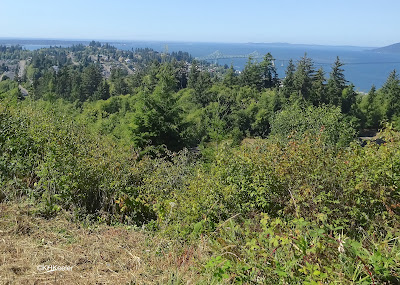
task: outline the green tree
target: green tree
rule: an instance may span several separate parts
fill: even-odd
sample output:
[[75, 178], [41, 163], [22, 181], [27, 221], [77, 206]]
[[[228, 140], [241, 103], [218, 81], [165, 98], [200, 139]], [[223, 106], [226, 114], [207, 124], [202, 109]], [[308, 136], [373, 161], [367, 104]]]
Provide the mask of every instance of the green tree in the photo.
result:
[[95, 92], [93, 96], [93, 100], [108, 100], [106, 99], [110, 98], [110, 87], [106, 80], [104, 80], [98, 85], [98, 89]]
[[187, 66], [186, 62], [182, 61], [178, 61], [174, 58], [171, 63], [174, 69], [175, 77], [176, 78], [178, 83], [177, 86], [179, 90], [186, 88], [188, 83], [188, 75]]
[[381, 107], [377, 99], [380, 99], [376, 96], [378, 96], [377, 91], [375, 86], [373, 85], [370, 90], [368, 94], [363, 98], [360, 104], [364, 114], [365, 118], [365, 122], [364, 126], [367, 128], [371, 128], [378, 129], [380, 124], [381, 119], [382, 121]]
[[278, 76], [274, 61], [275, 60], [270, 53], [267, 53], [264, 57], [263, 61], [260, 64], [261, 73], [262, 77], [262, 87], [265, 88], [271, 88], [276, 86], [278, 82]]
[[307, 57], [306, 53], [299, 61], [295, 72], [293, 76], [294, 86], [296, 93], [297, 91], [298, 98], [302, 98], [303, 99], [308, 100], [311, 94], [313, 78], [314, 74], [314, 68], [313, 63], [311, 59]]
[[128, 73], [125, 69], [119, 68], [114, 68], [111, 70], [111, 74], [110, 79], [112, 83], [111, 93], [113, 96], [120, 95], [124, 95], [129, 93], [128, 89], [128, 85], [125, 80], [125, 79], [128, 74]]
[[177, 82], [170, 65], [165, 64], [157, 76], [159, 81], [155, 89], [152, 93], [142, 92], [138, 95], [138, 99], [135, 107], [136, 111], [133, 115], [133, 140], [136, 146], [144, 148], [149, 145], [159, 146], [164, 145], [171, 150], [179, 150], [183, 145], [183, 140], [181, 136], [182, 126], [182, 111], [180, 107], [177, 103], [177, 98], [174, 92], [176, 88]]
[[227, 133], [227, 123], [226, 117], [229, 111], [227, 106], [218, 102], [211, 102], [205, 109], [205, 122], [207, 133], [211, 141], [216, 142], [218, 148], [218, 145], [225, 137]]
[[102, 81], [102, 76], [100, 66], [93, 64], [91, 64], [83, 70], [82, 75], [82, 89], [83, 93], [81, 95], [81, 101], [85, 101], [93, 96], [93, 95], [98, 88], [99, 85]]
[[241, 86], [248, 86], [255, 89], [260, 90], [263, 88], [263, 77], [260, 64], [258, 63], [250, 56], [245, 67], [244, 68], [239, 78]]
[[208, 90], [212, 85], [211, 77], [209, 72], [201, 70], [197, 62], [198, 61], [194, 61], [191, 67], [188, 78], [188, 88], [194, 89], [194, 102], [201, 104], [204, 108], [210, 101], [210, 94]]
[[326, 89], [325, 81], [326, 81], [325, 77], [325, 73], [322, 67], [316, 72], [316, 73], [313, 79], [312, 86], [311, 96], [310, 96], [309, 100], [314, 106], [318, 106], [322, 104], [325, 97]]
[[233, 86], [238, 84], [237, 76], [234, 69], [232, 63], [230, 67], [224, 76], [223, 80], [223, 84], [228, 87], [233, 87]]
[[72, 88], [72, 84], [70, 76], [70, 72], [68, 67], [64, 67], [57, 73], [56, 88], [56, 92], [58, 95], [60, 97], [67, 100], [70, 100], [71, 92]]
[[142, 86], [141, 86], [143, 90], [147, 92], [151, 92], [154, 91], [158, 81], [157, 75], [160, 67], [160, 63], [157, 61], [153, 61], [149, 67], [147, 68], [145, 76], [144, 74], [141, 81]]
[[356, 102], [357, 93], [354, 90], [354, 86], [355, 85], [351, 84], [345, 88], [342, 92], [341, 103], [341, 109], [343, 114], [348, 114], [355, 108]]
[[386, 119], [391, 120], [394, 115], [400, 114], [400, 82], [399, 77], [396, 71], [397, 70], [393, 70], [388, 77], [385, 83], [381, 89], [381, 93], [382, 92], [384, 97], [386, 110], [384, 110]]
[[342, 94], [343, 91], [346, 87], [347, 80], [345, 79], [344, 70], [342, 67], [344, 64], [340, 61], [339, 57], [337, 57], [335, 62], [332, 67], [332, 70], [329, 77], [327, 85], [327, 91], [326, 96], [325, 103], [330, 104], [337, 106], [341, 106], [341, 102]]
[[296, 70], [296, 66], [294, 64], [292, 59], [290, 59], [288, 63], [288, 65], [285, 72], [285, 77], [282, 83], [281, 93], [282, 93], [284, 99], [289, 99], [294, 91], [295, 91], [294, 74]]
[[200, 70], [199, 63], [195, 60], [194, 60], [191, 65], [189, 72], [188, 79], [187, 87], [189, 88], [196, 89], [196, 85], [199, 77], [200, 75]]

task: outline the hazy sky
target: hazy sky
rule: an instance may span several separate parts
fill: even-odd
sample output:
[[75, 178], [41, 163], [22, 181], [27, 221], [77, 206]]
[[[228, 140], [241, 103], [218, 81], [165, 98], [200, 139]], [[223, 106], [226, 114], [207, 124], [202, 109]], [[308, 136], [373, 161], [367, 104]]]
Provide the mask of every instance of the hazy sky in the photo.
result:
[[201, 1], [177, 0], [116, 0], [112, 1], [98, 0], [0, 0], [0, 19], [2, 23], [0, 37], [29, 38], [120, 40], [148, 40], [204, 42], [278, 42], [316, 44], [375, 46], [381, 46], [400, 42], [400, 0], [241, 0], [205, 0]]

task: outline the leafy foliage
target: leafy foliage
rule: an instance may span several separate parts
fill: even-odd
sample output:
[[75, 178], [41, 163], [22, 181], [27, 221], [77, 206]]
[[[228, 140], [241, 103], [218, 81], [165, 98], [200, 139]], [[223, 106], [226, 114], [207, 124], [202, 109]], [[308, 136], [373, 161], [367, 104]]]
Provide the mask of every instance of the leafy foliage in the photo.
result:
[[290, 138], [298, 139], [304, 136], [306, 133], [315, 135], [322, 131], [322, 139], [326, 144], [342, 146], [348, 145], [355, 138], [355, 129], [345, 116], [341, 113], [340, 108], [336, 107], [323, 106], [319, 107], [308, 106], [300, 106], [296, 104], [287, 107], [275, 114], [271, 121], [271, 135], [276, 135], [282, 142]]

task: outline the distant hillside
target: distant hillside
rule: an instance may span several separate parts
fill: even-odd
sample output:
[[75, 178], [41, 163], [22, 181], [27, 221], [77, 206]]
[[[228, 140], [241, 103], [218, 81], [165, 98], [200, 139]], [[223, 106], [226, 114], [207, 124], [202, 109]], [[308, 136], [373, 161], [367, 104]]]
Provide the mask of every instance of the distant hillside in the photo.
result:
[[400, 43], [397, 43], [387, 46], [375, 49], [373, 51], [377, 52], [394, 53], [400, 53]]

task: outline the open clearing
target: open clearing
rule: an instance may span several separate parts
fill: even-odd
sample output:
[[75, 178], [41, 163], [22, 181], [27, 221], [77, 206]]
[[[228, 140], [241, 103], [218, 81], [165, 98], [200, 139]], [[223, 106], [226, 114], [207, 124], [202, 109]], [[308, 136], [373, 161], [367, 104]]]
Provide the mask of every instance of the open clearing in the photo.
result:
[[[205, 241], [194, 247], [182, 246], [179, 242], [165, 239], [150, 234], [140, 229], [131, 229], [121, 226], [92, 225], [84, 227], [80, 224], [71, 221], [73, 217], [67, 213], [63, 213], [52, 219], [45, 219], [35, 214], [32, 206], [28, 202], [17, 204], [0, 203], [0, 284], [166, 284], [170, 283], [177, 284], [185, 280], [184, 284], [193, 284], [197, 274], [198, 262], [206, 257]], [[47, 265], [58, 266], [70, 266], [72, 270], [46, 272]]]

